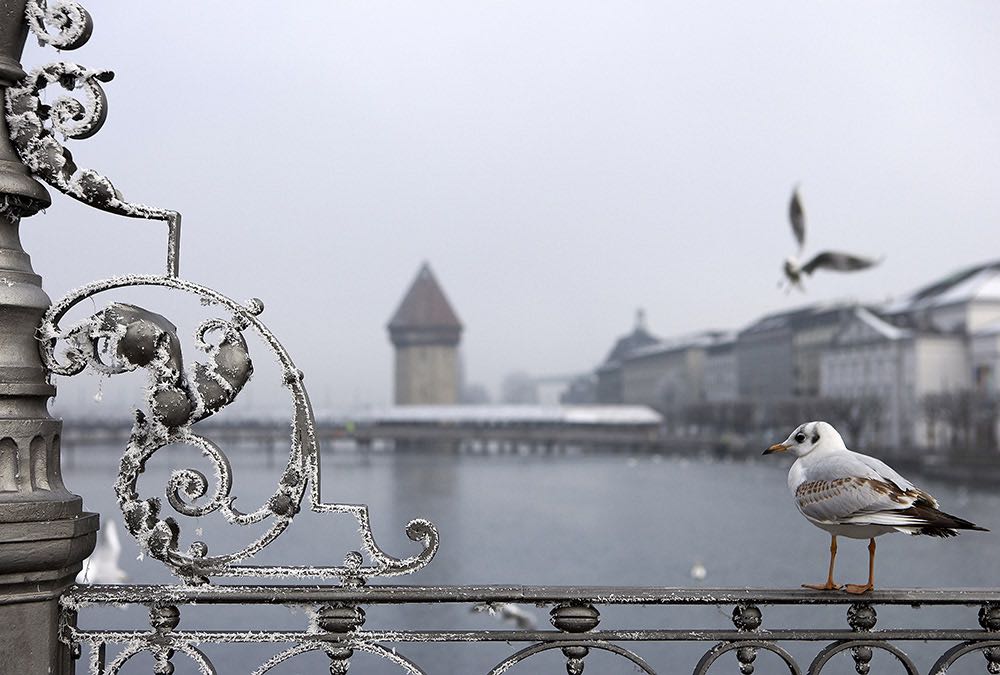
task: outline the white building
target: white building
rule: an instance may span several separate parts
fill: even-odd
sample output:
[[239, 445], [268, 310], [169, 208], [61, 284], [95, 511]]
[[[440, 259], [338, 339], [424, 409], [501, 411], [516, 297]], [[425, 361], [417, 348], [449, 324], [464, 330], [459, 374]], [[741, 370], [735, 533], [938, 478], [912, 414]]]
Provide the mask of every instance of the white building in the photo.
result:
[[737, 400], [739, 396], [738, 373], [736, 359], [735, 334], [721, 334], [717, 342], [706, 347], [703, 369], [704, 373], [704, 398], [706, 402], [713, 403], [729, 402]]
[[980, 327], [970, 338], [970, 355], [973, 387], [979, 391], [994, 394], [1000, 394], [1000, 382], [998, 376], [1000, 372], [1000, 320]]
[[738, 333], [735, 349], [736, 376], [740, 398], [758, 401], [790, 399], [796, 397], [816, 396], [820, 389], [820, 358], [845, 316], [856, 306], [852, 302], [822, 305], [811, 305], [764, 316]]
[[662, 411], [679, 411], [688, 405], [705, 401], [705, 372], [706, 350], [711, 346], [725, 339], [727, 334], [716, 332], [706, 332], [659, 342], [636, 349], [623, 360], [621, 365], [623, 401], [627, 404], [647, 405]]
[[862, 444], [886, 447], [914, 447], [928, 445], [929, 431], [923, 408], [924, 397], [928, 394], [962, 390], [970, 386], [970, 371], [966, 338], [961, 334], [949, 334], [895, 325], [865, 308], [857, 307], [845, 321], [820, 359], [820, 395], [824, 397], [855, 399], [863, 406], [869, 401], [879, 401], [879, 408], [867, 412], [873, 421], [864, 430]]

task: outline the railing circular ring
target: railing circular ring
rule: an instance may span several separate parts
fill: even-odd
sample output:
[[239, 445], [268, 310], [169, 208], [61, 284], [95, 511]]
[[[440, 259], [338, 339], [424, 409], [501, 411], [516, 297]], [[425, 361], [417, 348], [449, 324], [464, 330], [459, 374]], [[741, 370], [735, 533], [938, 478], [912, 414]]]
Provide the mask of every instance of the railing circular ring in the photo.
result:
[[866, 647], [880, 649], [890, 653], [902, 664], [908, 675], [919, 675], [918, 669], [906, 654], [901, 649], [885, 641], [859, 639], [861, 640], [844, 640], [832, 643], [819, 652], [808, 668], [807, 675], [818, 675], [833, 656], [846, 650], [858, 647]]
[[971, 652], [978, 651], [989, 648], [996, 648], [1000, 647], [1000, 640], [992, 639], [994, 640], [967, 641], [954, 646], [945, 652], [934, 664], [929, 671], [929, 675], [944, 675], [950, 666], [960, 658]]
[[636, 654], [620, 646], [601, 641], [588, 641], [565, 641], [535, 644], [519, 651], [490, 670], [487, 675], [500, 675], [506, 672], [512, 667], [535, 655], [546, 651], [568, 647], [584, 647], [606, 651], [617, 655], [629, 661], [647, 675], [656, 675], [656, 673], [648, 663]]
[[[204, 675], [216, 675], [217, 671], [208, 657], [199, 649], [190, 643], [179, 641], [171, 641], [168, 648], [182, 653], [189, 657]], [[140, 642], [128, 646], [120, 652], [106, 670], [107, 675], [117, 675], [125, 664], [138, 654], [145, 652], [154, 653], [163, 646], [155, 645], [148, 642]], [[91, 649], [97, 649], [96, 643]]]
[[278, 653], [253, 671], [253, 675], [264, 675], [282, 663], [301, 654], [313, 651], [323, 651], [332, 657], [335, 649], [340, 647], [371, 654], [387, 660], [399, 666], [409, 675], [426, 675], [425, 671], [409, 659], [399, 654], [394, 650], [390, 650], [378, 644], [361, 642], [340, 643], [336, 644], [311, 642], [297, 645]]
[[801, 675], [801, 670], [796, 660], [783, 648], [773, 643], [762, 640], [736, 640], [734, 641], [720, 643], [704, 654], [693, 671], [693, 675], [705, 675], [717, 659], [727, 652], [747, 647], [765, 650], [777, 655], [789, 669], [790, 675]]

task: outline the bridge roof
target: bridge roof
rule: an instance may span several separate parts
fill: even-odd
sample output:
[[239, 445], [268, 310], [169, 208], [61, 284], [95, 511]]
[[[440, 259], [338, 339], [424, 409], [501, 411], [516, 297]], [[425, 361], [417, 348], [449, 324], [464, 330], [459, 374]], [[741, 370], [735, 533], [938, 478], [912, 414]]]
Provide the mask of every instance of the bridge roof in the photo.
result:
[[662, 415], [647, 406], [619, 405], [590, 406], [562, 405], [558, 406], [528, 405], [416, 405], [412, 406], [396, 406], [376, 409], [349, 416], [355, 423], [376, 424], [428, 424], [451, 425], [536, 425], [541, 424], [564, 425], [632, 426], [639, 425], [658, 425], [662, 423]]

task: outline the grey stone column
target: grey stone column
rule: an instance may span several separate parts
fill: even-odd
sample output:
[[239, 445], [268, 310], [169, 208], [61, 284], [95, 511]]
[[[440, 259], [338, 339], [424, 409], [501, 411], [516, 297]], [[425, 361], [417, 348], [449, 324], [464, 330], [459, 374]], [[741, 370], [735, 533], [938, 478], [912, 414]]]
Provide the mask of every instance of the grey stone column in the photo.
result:
[[[83, 560], [95, 547], [98, 515], [83, 512], [81, 499], [64, 488], [60, 468], [60, 441], [62, 422], [49, 416], [46, 403], [55, 393], [39, 356], [36, 331], [50, 302], [19, 241], [20, 218], [30, 216], [51, 203], [46, 189], [31, 177], [12, 147], [5, 119], [0, 115], [0, 673], [73, 673], [73, 664], [67, 648], [59, 640], [58, 596], [73, 582]], [[24, 17], [24, 0], [1, 0], [0, 5], [0, 93], [25, 75], [19, 63], [27, 29]]]

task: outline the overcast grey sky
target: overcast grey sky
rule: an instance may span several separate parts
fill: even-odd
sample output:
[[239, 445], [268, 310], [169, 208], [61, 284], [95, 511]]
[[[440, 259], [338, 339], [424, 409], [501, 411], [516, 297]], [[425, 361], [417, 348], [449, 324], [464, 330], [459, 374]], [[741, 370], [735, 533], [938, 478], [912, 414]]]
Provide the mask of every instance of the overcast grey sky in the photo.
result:
[[[267, 306], [263, 318], [296, 357], [316, 405], [382, 404], [391, 400], [391, 350], [384, 327], [423, 259], [429, 261], [466, 327], [463, 349], [468, 379], [494, 388], [510, 370], [549, 374], [591, 370], [644, 306], [651, 329], [663, 337], [706, 328], [739, 328], [761, 314], [811, 301], [844, 298], [875, 300], [900, 294], [957, 268], [1000, 256], [1000, 2], [635, 1], [317, 1], [278, 6], [272, 2], [84, 1], [96, 21], [90, 44], [61, 58], [113, 71], [108, 122], [97, 137], [69, 144], [79, 165], [106, 173], [126, 197], [184, 213], [181, 275], [237, 298], [259, 296]], [[163, 269], [165, 228], [94, 212], [56, 194], [52, 208], [22, 225], [24, 243], [52, 298], [94, 278]], [[780, 264], [794, 249], [786, 215], [789, 193], [800, 181], [811, 252], [830, 247], [887, 257], [881, 268], [851, 276], [819, 275], [807, 281], [808, 295], [779, 292]], [[29, 39], [25, 68], [60, 58]]]

